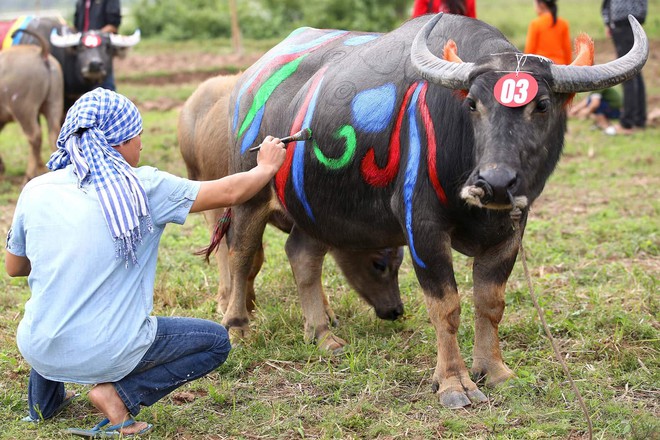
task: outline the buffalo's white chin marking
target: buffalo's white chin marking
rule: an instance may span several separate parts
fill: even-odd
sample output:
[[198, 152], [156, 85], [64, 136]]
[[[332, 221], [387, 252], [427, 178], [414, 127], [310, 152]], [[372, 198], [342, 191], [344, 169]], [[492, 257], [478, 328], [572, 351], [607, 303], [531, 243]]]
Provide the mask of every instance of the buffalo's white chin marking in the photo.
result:
[[482, 198], [485, 194], [482, 188], [473, 185], [463, 187], [460, 194], [461, 197], [467, 204], [482, 208], [497, 210], [509, 210], [515, 208], [523, 209], [527, 207], [528, 203], [528, 200], [526, 196], [518, 196], [514, 197], [515, 207], [510, 204], [498, 204], [494, 203], [484, 204], [482, 202]]
[[483, 207], [485, 206], [481, 203], [481, 199], [484, 195], [484, 190], [476, 186], [466, 186], [462, 188], [462, 189], [460, 194], [461, 198], [465, 200], [467, 204], [479, 207]]

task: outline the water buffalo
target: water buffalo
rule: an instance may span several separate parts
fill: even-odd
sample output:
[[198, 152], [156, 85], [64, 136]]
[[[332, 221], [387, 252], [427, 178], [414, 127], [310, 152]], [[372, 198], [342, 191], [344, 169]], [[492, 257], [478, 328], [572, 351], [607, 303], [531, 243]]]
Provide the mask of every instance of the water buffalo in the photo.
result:
[[[51, 147], [55, 147], [61, 124], [63, 107], [63, 78], [60, 66], [56, 59], [50, 54], [47, 41], [38, 34], [32, 34], [41, 47], [32, 45], [14, 46], [0, 52], [0, 131], [9, 121], [15, 121], [20, 125], [30, 144], [31, 149], [25, 176], [28, 180], [46, 171], [41, 155], [42, 131], [39, 121], [40, 113], [46, 119]], [[12, 37], [19, 33], [32, 32], [27, 30], [17, 30]], [[4, 166], [0, 157], [0, 173], [4, 172]]]
[[[322, 289], [321, 274], [323, 259], [326, 252], [330, 252], [351, 285], [366, 302], [373, 306], [379, 318], [393, 320], [397, 318], [404, 312], [398, 284], [398, 270], [403, 258], [403, 248], [395, 248], [372, 251], [333, 249], [304, 235], [297, 238], [295, 233], [289, 235], [286, 246], [298, 288], [305, 318], [305, 333], [307, 341], [316, 339], [322, 349], [332, 351], [340, 350], [347, 343], [331, 332], [328, 323], [336, 325], [337, 319]], [[229, 137], [229, 95], [239, 76], [218, 76], [203, 82], [185, 103], [180, 114], [178, 129], [178, 141], [190, 178], [198, 180], [216, 179], [228, 175]], [[250, 231], [259, 237], [259, 247], [253, 259], [248, 278], [247, 295], [240, 311], [242, 319], [248, 319], [248, 312], [254, 310], [255, 301], [254, 280], [264, 260], [264, 254], [261, 239], [263, 233], [262, 229]], [[216, 255], [220, 276], [218, 290], [218, 312], [225, 313], [229, 302], [229, 283], [231, 276], [228, 266], [227, 246], [223, 243], [218, 248]], [[284, 211], [274, 209], [269, 218], [271, 224], [288, 233], [292, 232], [293, 224]], [[216, 210], [203, 213], [213, 233], [216, 224], [223, 219], [224, 210]], [[279, 205], [272, 192], [274, 206]]]
[[[271, 186], [246, 203], [234, 208], [232, 226], [228, 232], [230, 270], [232, 274], [230, 301], [224, 323], [231, 327], [247, 325], [240, 317], [245, 302], [246, 280], [261, 237], [250, 231], [262, 229], [272, 213], [283, 208], [293, 220], [299, 236], [306, 235], [328, 246], [366, 250], [407, 245], [437, 339], [437, 360], [432, 384], [441, 404], [454, 409], [487, 400], [469, 375], [457, 341], [461, 307], [452, 265], [452, 248], [473, 258], [475, 325], [472, 373], [495, 385], [514, 375], [502, 360], [497, 330], [504, 310], [505, 286], [516, 259], [531, 204], [538, 197], [561, 156], [566, 125], [566, 107], [576, 92], [602, 89], [624, 81], [639, 72], [648, 58], [648, 41], [639, 23], [631, 17], [636, 42], [628, 55], [603, 65], [593, 66], [593, 43], [585, 34], [576, 39], [577, 55], [571, 66], [555, 65], [547, 58], [522, 54], [496, 29], [480, 21], [461, 16], [441, 14], [416, 18], [385, 34], [299, 28], [242, 74], [230, 97], [233, 147], [229, 162], [230, 174], [255, 166], [255, 154], [248, 150], [267, 134], [312, 129], [313, 139], [289, 145], [285, 162]], [[271, 192], [275, 191], [281, 206], [274, 205]]]
[[[60, 63], [64, 74], [65, 111], [83, 94], [100, 85], [103, 81], [112, 65], [114, 56], [124, 56], [128, 48], [133, 46], [140, 41], [140, 33], [138, 29], [132, 36], [127, 36], [90, 31], [82, 33], [73, 31], [63, 19], [54, 17], [43, 17], [23, 16], [16, 19], [12, 25], [15, 28], [32, 30], [51, 42], [51, 52]], [[34, 37], [26, 34], [13, 40], [11, 44], [34, 44]]]

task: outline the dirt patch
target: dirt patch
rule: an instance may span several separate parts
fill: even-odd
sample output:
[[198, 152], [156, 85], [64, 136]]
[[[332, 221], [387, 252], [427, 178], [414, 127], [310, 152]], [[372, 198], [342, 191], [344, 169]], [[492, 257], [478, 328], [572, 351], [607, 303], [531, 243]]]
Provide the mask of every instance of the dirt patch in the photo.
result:
[[238, 55], [233, 54], [227, 55], [203, 53], [174, 52], [166, 55], [160, 54], [156, 55], [130, 54], [125, 59], [116, 59], [114, 64], [116, 75], [124, 78], [121, 82], [133, 84], [160, 85], [199, 82], [216, 75], [234, 74], [245, 69], [257, 61], [262, 54]]

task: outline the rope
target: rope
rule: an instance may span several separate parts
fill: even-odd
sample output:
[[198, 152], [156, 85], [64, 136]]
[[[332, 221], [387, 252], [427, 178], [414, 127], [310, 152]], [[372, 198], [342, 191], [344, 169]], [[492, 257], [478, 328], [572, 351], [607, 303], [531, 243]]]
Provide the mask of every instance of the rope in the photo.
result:
[[530, 296], [534, 305], [546, 335], [550, 342], [554, 351], [555, 356], [561, 365], [564, 372], [575, 394], [586, 419], [588, 426], [588, 432], [590, 440], [593, 438], [593, 428], [591, 419], [587, 408], [579, 391], [574, 382], [566, 364], [556, 344], [544, 317], [544, 311], [538, 303], [533, 287], [527, 264], [526, 257], [522, 242], [522, 236], [519, 245], [519, 249], [523, 266], [529, 289]]

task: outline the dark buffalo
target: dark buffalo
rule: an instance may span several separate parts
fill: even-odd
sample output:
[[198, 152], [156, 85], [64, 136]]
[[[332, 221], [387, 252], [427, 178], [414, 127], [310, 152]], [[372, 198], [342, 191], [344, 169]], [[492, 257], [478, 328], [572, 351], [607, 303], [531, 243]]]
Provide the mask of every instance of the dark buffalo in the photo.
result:
[[[328, 324], [337, 325], [337, 318], [324, 293], [321, 281], [321, 272], [325, 254], [330, 251], [349, 283], [363, 299], [373, 307], [378, 317], [391, 320], [397, 319], [403, 312], [398, 283], [398, 272], [403, 256], [403, 248], [397, 248], [369, 251], [333, 249], [303, 234], [296, 241], [294, 236], [287, 240], [286, 247], [297, 284], [305, 321], [306, 340], [316, 340], [321, 349], [335, 352], [340, 350], [347, 343], [332, 333]], [[181, 111], [178, 126], [178, 141], [190, 179], [209, 180], [221, 178], [228, 174], [229, 139], [228, 98], [239, 76], [218, 76], [203, 82], [186, 102]], [[217, 249], [216, 256], [219, 272], [219, 280], [217, 301], [219, 314], [226, 312], [230, 299], [230, 276], [226, 243], [222, 240]], [[254, 311], [255, 303], [254, 281], [264, 261], [264, 251], [261, 245], [257, 252], [250, 272], [243, 318], [248, 320], [248, 312]], [[290, 232], [293, 226], [291, 219], [279, 213], [270, 218], [270, 223], [285, 232]], [[204, 212], [205, 217], [212, 231], [218, 222], [228, 221], [223, 209]], [[264, 229], [250, 230], [261, 238]], [[273, 192], [273, 204], [278, 203]]]
[[[136, 31], [133, 35], [127, 36], [91, 31], [83, 33], [74, 32], [63, 19], [54, 17], [39, 17], [23, 16], [14, 21], [13, 28], [24, 28], [42, 35], [51, 45], [50, 51], [62, 66], [64, 77], [65, 111], [83, 94], [102, 84], [108, 72], [112, 65], [114, 56], [123, 56], [128, 48], [133, 46], [140, 41], [140, 32]], [[12, 44], [38, 44], [30, 34], [19, 34]]]
[[[255, 154], [248, 150], [267, 134], [311, 128], [313, 139], [288, 146], [287, 158], [272, 186], [234, 210], [233, 224], [228, 233], [232, 279], [231, 301], [223, 322], [230, 327], [245, 327], [240, 311], [245, 305], [246, 281], [252, 259], [260, 244], [260, 236], [244, 232], [265, 225], [274, 211], [283, 209], [294, 220], [297, 235], [305, 234], [331, 247], [376, 249], [407, 244], [437, 337], [437, 363], [433, 376], [433, 387], [443, 405], [454, 408], [487, 400], [470, 377], [456, 341], [460, 318], [460, 301], [452, 265], [452, 248], [473, 258], [475, 326], [472, 373], [486, 377], [488, 385], [500, 383], [514, 375], [502, 360], [497, 330], [503, 313], [505, 285], [515, 262], [531, 204], [538, 197], [561, 156], [566, 125], [566, 108], [575, 93], [599, 89], [623, 82], [640, 71], [648, 56], [648, 42], [640, 25], [631, 17], [636, 42], [628, 55], [603, 65], [593, 66], [593, 42], [585, 35], [577, 40], [578, 55], [570, 66], [555, 65], [543, 57], [522, 54], [496, 29], [480, 21], [460, 16], [439, 15], [414, 18], [386, 35], [305, 28], [295, 31], [243, 74], [231, 97], [233, 150], [229, 172], [243, 171], [255, 166]], [[271, 191], [276, 192], [281, 206], [272, 204]]]

